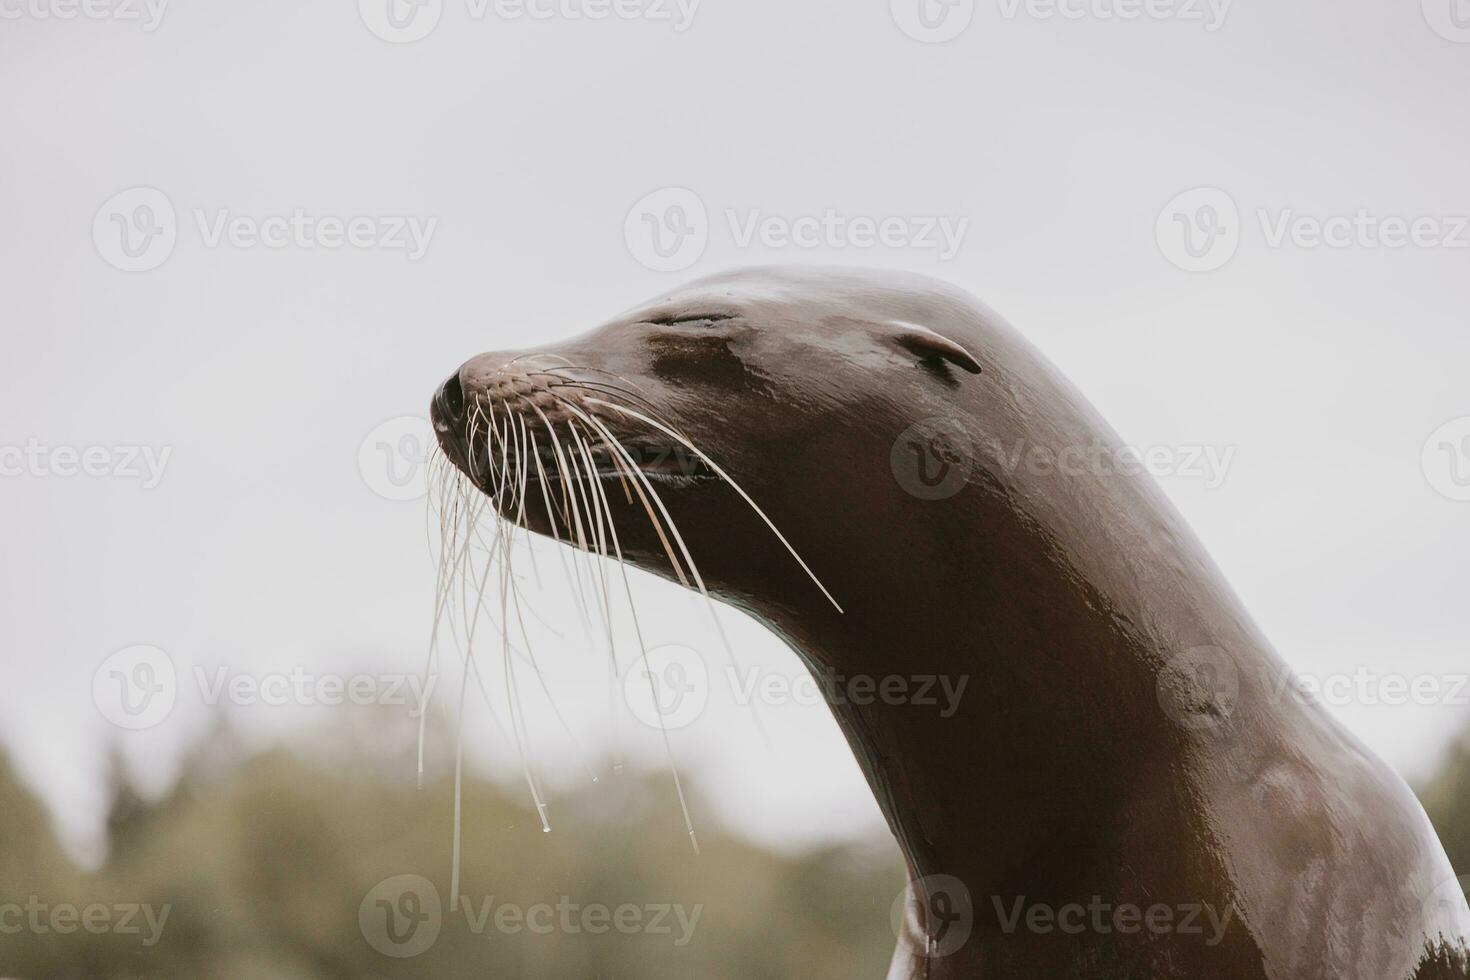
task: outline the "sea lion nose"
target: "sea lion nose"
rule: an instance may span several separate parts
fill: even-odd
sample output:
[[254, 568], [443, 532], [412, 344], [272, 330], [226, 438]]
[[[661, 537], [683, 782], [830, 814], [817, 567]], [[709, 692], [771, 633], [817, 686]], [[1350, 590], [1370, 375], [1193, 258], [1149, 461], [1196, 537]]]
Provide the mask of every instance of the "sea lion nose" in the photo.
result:
[[436, 428], [443, 432], [462, 428], [465, 403], [463, 385], [458, 370], [440, 386], [433, 399], [433, 417]]
[[508, 367], [513, 363], [521, 359], [514, 351], [498, 351], [476, 355], [463, 364], [457, 375], [463, 388], [467, 390], [473, 395], [494, 388], [503, 381]]

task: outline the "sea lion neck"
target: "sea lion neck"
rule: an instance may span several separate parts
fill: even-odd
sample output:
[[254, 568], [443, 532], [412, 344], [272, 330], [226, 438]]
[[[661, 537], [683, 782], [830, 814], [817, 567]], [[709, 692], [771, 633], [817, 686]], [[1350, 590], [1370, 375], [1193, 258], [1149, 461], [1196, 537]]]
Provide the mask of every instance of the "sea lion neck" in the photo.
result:
[[[1186, 577], [1173, 535], [1157, 534], [1155, 550], [1131, 573], [1102, 584], [1077, 554], [1096, 542], [1065, 539], [1069, 529], [1039, 508], [1018, 508], [1014, 492], [986, 471], [972, 477], [980, 486], [960, 513], [939, 523], [915, 524], [907, 541], [875, 544], [862, 571], [826, 577], [846, 612], [794, 617], [778, 612], [773, 623], [810, 665], [916, 874], [958, 874], [981, 887], [1007, 888], [1019, 879], [1067, 889], [1097, 865], [1117, 871], [1121, 826], [1104, 825], [1127, 812], [1131, 802], [1158, 792], [1167, 772], [1196, 746], [1159, 701], [1160, 671], [1174, 655], [1207, 644], [1254, 650], [1223, 597], [1223, 582]], [[1148, 519], [1156, 529], [1171, 525], [1172, 515], [1149, 510]], [[1140, 588], [1143, 574], [1158, 576], [1157, 589]], [[900, 561], [904, 550], [926, 556], [923, 561]]]
[[[1230, 911], [1236, 898], [1230, 870], [1222, 861], [1210, 808], [1222, 791], [1218, 774], [1259, 772], [1282, 747], [1258, 732], [1235, 728], [1228, 704], [1169, 700], [1169, 665], [1197, 648], [1228, 650], [1235, 688], [1254, 713], [1268, 715], [1267, 695], [1281, 668], [1177, 514], [1155, 488], [1135, 478], [1088, 473], [1040, 478], [1008, 471], [994, 454], [979, 450], [966, 489], [948, 501], [910, 501], [904, 508], [949, 508], [941, 519], [892, 521], [906, 534], [874, 536], [861, 570], [813, 561], [845, 610], [775, 610], [767, 620], [809, 664], [905, 856], [913, 889], [933, 880], [963, 882], [975, 932], [963, 948], [915, 976], [972, 976], [1018, 957], [1029, 969], [1050, 961], [1059, 977], [1087, 958], [1084, 940], [1054, 935], [1038, 949], [1003, 927], [1019, 902], [1057, 908], [1107, 895], [1109, 901]], [[1251, 934], [1238, 927], [1227, 939], [1243, 962], [1260, 962]], [[927, 940], [924, 909], [914, 908], [917, 933], [899, 951], [917, 954]], [[1113, 438], [1089, 425], [1086, 437]]]

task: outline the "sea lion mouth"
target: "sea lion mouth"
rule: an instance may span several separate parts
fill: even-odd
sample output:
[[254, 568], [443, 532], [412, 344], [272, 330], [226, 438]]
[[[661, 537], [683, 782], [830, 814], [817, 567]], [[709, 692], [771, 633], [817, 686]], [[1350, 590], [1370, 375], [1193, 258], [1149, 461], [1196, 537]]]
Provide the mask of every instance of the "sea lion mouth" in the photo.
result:
[[[706, 462], [678, 443], [630, 439], [619, 439], [626, 459], [604, 444], [589, 449], [591, 471], [600, 479], [621, 481], [627, 478], [626, 463], [630, 461], [643, 476], [666, 485], [682, 486], [719, 479]], [[542, 465], [549, 465], [554, 462], [554, 453], [542, 448]], [[566, 477], [558, 471], [553, 475], [548, 472], [548, 479], [560, 481]]]
[[[720, 479], [706, 457], [675, 429], [653, 421], [654, 409], [630, 390], [617, 391], [608, 383], [592, 384], [542, 370], [540, 379], [512, 373], [497, 379], [482, 391], [468, 394], [459, 372], [445, 381], [434, 394], [430, 414], [439, 445], [449, 461], [487, 495], [497, 496], [497, 486], [516, 486], [522, 478], [560, 487], [593, 476], [600, 481], [647, 480], [668, 487], [685, 487]], [[640, 406], [635, 410], [624, 409], [609, 399], [617, 395]]]

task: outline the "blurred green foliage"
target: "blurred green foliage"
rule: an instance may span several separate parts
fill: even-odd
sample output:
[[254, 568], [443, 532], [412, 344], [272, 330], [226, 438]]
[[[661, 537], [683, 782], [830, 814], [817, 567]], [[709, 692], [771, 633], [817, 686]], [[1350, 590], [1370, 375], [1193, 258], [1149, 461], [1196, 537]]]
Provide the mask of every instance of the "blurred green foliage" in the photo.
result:
[[[550, 802], [556, 832], [546, 834], [524, 796], [482, 778], [465, 778], [460, 910], [449, 911], [453, 781], [441, 772], [416, 788], [413, 759], [330, 752], [307, 757], [278, 750], [247, 758], [222, 731], [188, 767], [164, 799], [145, 801], [119, 776], [109, 821], [110, 853], [94, 874], [76, 870], [58, 846], [45, 811], [0, 759], [0, 906], [39, 905], [40, 926], [0, 932], [0, 976], [22, 980], [178, 978], [231, 980], [333, 978], [846, 978], [884, 975], [894, 942], [887, 916], [903, 885], [901, 863], [893, 846], [835, 848], [788, 859], [723, 833], [697, 799], [700, 854], [694, 855], [668, 778], [646, 774], [608, 777]], [[421, 875], [441, 906], [433, 942], [419, 954], [400, 958], [382, 953], [383, 917], [398, 898], [379, 883], [401, 875]], [[56, 931], [48, 914], [64, 903], [77, 907], [143, 904], [168, 914], [152, 946], [146, 917], [136, 916], [137, 933]], [[593, 907], [625, 915], [622, 929], [585, 911]], [[15, 926], [25, 908], [0, 921]]]
[[[392, 753], [344, 739], [309, 756], [278, 750], [251, 757], [221, 730], [191, 760], [165, 798], [146, 801], [116, 766], [107, 861], [94, 872], [79, 870], [58, 846], [47, 813], [0, 756], [0, 906], [21, 909], [0, 918], [0, 976], [32, 980], [400, 978], [847, 978], [883, 976], [895, 941], [886, 922], [904, 877], [892, 843], [830, 849], [793, 858], [774, 854], [721, 831], [698, 802], [701, 852], [693, 855], [667, 777], [645, 774], [603, 779], [551, 801], [556, 831], [547, 835], [522, 795], [482, 778], [465, 779], [461, 907], [449, 910], [453, 785], [445, 772], [434, 773], [421, 791], [413, 782], [414, 765], [401, 744]], [[1457, 871], [1470, 874], [1470, 745], [1469, 741], [1456, 747], [1422, 796]], [[420, 875], [441, 905], [427, 949], [400, 958], [382, 952], [383, 918], [401, 897], [390, 882], [401, 875]], [[135, 916], [136, 931], [55, 929], [49, 915], [58, 906], [121, 908], [140, 904], [168, 912], [153, 944], [147, 918]], [[590, 907], [638, 909], [623, 932], [582, 915]], [[40, 929], [23, 917], [38, 906]]]
[[1437, 776], [1419, 794], [1458, 875], [1470, 875], [1470, 734], [1453, 747]]

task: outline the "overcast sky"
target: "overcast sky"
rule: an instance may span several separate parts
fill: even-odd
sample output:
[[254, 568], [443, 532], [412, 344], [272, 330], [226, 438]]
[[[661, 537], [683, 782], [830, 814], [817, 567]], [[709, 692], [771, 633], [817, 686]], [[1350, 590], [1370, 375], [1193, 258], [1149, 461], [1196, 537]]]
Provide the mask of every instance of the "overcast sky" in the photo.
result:
[[[1213, 450], [1222, 468], [1165, 473], [1162, 481], [1283, 655], [1305, 674], [1429, 677], [1441, 693], [1399, 706], [1352, 694], [1333, 710], [1409, 778], [1422, 777], [1470, 713], [1466, 621], [1470, 440], [1470, 417], [1470, 232], [1465, 229], [1470, 32], [1463, 0], [1152, 1], [960, 2], [953, 7], [828, 0], [626, 0], [606, 19], [587, 7], [475, 3], [215, 2], [0, 0], [0, 280], [6, 320], [0, 422], [6, 684], [0, 686], [0, 734], [78, 842], [95, 833], [102, 746], [120, 740], [146, 780], [163, 786], [178, 747], [203, 728], [211, 683], [283, 672], [410, 674], [422, 665], [433, 587], [422, 499], [392, 501], [393, 481], [369, 462], [380, 443], [411, 448], [418, 416], [436, 384], [469, 354], [562, 339], [691, 277], [749, 263], [844, 263], [926, 271], [971, 290], [1014, 322], [1073, 379], [1132, 446]], [[878, 812], [825, 708], [804, 698], [763, 709], [779, 752], [768, 751], [732, 696], [707, 616], [675, 588], [643, 582], [644, 618], [709, 661], [711, 705], [672, 738], [689, 779], [716, 794], [721, 818], [766, 841], [792, 845], [875, 833]], [[659, 765], [659, 742], [635, 721], [606, 732], [607, 668], [570, 651], [548, 662], [549, 683], [579, 728], [580, 750], [538, 709], [534, 751], [556, 782], [580, 778], [577, 762], [615, 743]], [[93, 690], [144, 662], [110, 655], [142, 643], [166, 651], [179, 688], [168, 716], [137, 732], [110, 723]], [[728, 615], [744, 663], [780, 677], [800, 677], [797, 659], [754, 625]], [[237, 702], [236, 723], [264, 741], [334, 714]], [[480, 718], [471, 741], [478, 764], [511, 772], [516, 750]], [[66, 447], [108, 476], [74, 475]]]

